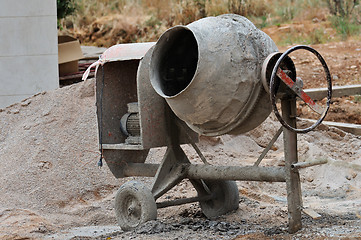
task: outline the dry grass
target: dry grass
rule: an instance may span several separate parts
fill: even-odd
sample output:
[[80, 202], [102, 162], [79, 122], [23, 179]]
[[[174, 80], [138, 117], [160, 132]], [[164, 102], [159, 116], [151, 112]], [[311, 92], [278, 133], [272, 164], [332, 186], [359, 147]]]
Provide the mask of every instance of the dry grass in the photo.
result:
[[[322, 28], [328, 20], [329, 11], [324, 1], [312, 0], [298, 0], [290, 1], [282, 0], [278, 1], [274, 0], [174, 0], [75, 0], [78, 5], [78, 10], [75, 15], [68, 17], [62, 21], [63, 28], [62, 32], [75, 36], [84, 44], [102, 46], [108, 47], [115, 44], [122, 43], [135, 42], [156, 41], [163, 32], [170, 27], [177, 25], [185, 25], [198, 19], [208, 16], [215, 16], [227, 13], [236, 13], [250, 18], [258, 27], [263, 28], [271, 26], [275, 26], [279, 27], [283, 24], [289, 24], [294, 22], [311, 21], [317, 21], [322, 22]], [[318, 29], [316, 35], [308, 37], [306, 42], [314, 43], [321, 43], [331, 39], [325, 35], [330, 31], [325, 31]], [[280, 43], [287, 44], [300, 41], [304, 34], [296, 34], [297, 38], [292, 38], [292, 36], [287, 36], [287, 42], [284, 37], [275, 37], [283, 39]]]

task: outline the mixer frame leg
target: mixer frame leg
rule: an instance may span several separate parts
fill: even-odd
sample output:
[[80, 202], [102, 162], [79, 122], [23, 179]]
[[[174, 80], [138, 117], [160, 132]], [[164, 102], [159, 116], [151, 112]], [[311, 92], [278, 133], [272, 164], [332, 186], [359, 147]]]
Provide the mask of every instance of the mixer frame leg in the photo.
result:
[[186, 178], [187, 168], [185, 164], [190, 164], [190, 162], [180, 145], [180, 130], [175, 123], [176, 119], [175, 115], [169, 111], [166, 126], [168, 131], [167, 140], [169, 144], [163, 159], [156, 172], [151, 192], [156, 200], [163, 195], [168, 191], [179, 183], [185, 178]]
[[156, 173], [153, 184], [152, 188], [152, 192], [155, 199], [157, 199], [183, 180], [186, 176], [186, 166], [181, 164], [186, 163], [190, 164], [189, 160], [182, 149], [179, 145], [174, 145], [172, 146], [168, 146], [167, 150], [163, 159]]
[[[298, 162], [297, 143], [297, 133], [289, 130], [284, 127], [283, 130], [284, 145], [285, 163], [285, 172], [287, 193], [288, 211], [289, 232], [294, 233], [302, 228], [301, 216], [302, 206], [302, 198], [300, 178], [298, 169], [291, 168], [292, 164], [296, 164]], [[295, 97], [290, 99], [282, 99], [281, 102], [282, 114], [285, 121], [292, 127], [296, 128], [296, 101]]]

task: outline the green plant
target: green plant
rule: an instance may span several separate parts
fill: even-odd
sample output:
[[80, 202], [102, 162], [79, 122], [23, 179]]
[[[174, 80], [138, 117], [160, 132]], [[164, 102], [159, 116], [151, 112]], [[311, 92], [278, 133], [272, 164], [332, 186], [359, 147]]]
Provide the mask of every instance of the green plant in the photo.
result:
[[60, 22], [62, 18], [63, 20], [66, 16], [71, 15], [76, 11], [76, 4], [74, 0], [57, 0], [57, 22], [58, 28], [61, 28], [61, 24]]
[[355, 23], [349, 20], [348, 18], [340, 16], [332, 16], [331, 19], [332, 26], [335, 28], [337, 33], [341, 36], [342, 40], [348, 39], [346, 38], [353, 35], [355, 35], [361, 32], [361, 25], [357, 23]]
[[326, 34], [325, 33], [325, 29], [323, 28], [318, 28], [320, 29], [316, 29], [313, 31], [312, 32], [309, 37], [310, 37], [310, 43], [313, 44], [322, 44], [326, 42], [327, 38]]
[[152, 15], [149, 19], [145, 21], [145, 24], [146, 26], [154, 28], [155, 27], [158, 25], [161, 25], [161, 21], [156, 17]]
[[268, 15], [262, 15], [264, 16], [256, 17], [251, 17], [249, 18], [251, 21], [252, 22], [257, 26], [255, 27], [262, 29], [268, 26], [269, 24], [268, 19]]
[[279, 45], [286, 46], [294, 44], [307, 44], [305, 45], [314, 44], [322, 44], [328, 41], [329, 39], [323, 27], [315, 29], [310, 33], [306, 34], [306, 33], [299, 32], [295, 30], [292, 31], [278, 42]]
[[360, 6], [360, 0], [325, 0], [329, 9], [330, 13], [332, 14], [331, 21], [332, 25], [336, 30], [336, 31], [341, 37], [343, 41], [348, 37], [354, 35], [359, 34], [361, 30], [361, 22], [360, 17], [361, 13]]
[[361, 103], [361, 95], [354, 95], [354, 102], [359, 103]]
[[295, 17], [297, 9], [294, 7], [292, 3], [287, 3], [289, 4], [279, 6], [276, 11], [278, 15], [279, 15], [283, 22], [284, 21], [289, 21], [293, 19]]

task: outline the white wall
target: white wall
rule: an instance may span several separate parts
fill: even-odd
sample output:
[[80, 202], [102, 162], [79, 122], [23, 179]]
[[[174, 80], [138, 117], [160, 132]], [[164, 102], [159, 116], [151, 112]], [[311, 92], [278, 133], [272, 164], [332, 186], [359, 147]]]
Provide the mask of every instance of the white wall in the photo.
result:
[[0, 0], [0, 108], [3, 108], [14, 103], [22, 100], [36, 93], [57, 88], [59, 85], [58, 68], [57, 29], [56, 4], [56, 0]]

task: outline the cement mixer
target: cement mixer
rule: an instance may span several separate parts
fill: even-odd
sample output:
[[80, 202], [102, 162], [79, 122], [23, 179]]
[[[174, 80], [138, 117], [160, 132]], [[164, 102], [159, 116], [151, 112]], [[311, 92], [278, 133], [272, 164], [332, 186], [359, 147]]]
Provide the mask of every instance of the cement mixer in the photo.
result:
[[[330, 105], [332, 86], [329, 70], [324, 60], [317, 51], [307, 46], [297, 46], [279, 54], [277, 47], [270, 37], [256, 27], [247, 19], [238, 15], [229, 14], [216, 17], [208, 17], [184, 26], [176, 26], [166, 31], [156, 43], [128, 44], [116, 45], [103, 54], [101, 65], [96, 74], [97, 113], [101, 154], [116, 178], [135, 176], [155, 177], [151, 189], [140, 182], [130, 181], [121, 186], [116, 195], [115, 202], [116, 217], [119, 225], [123, 230], [129, 230], [157, 217], [157, 209], [189, 203], [198, 202], [204, 215], [210, 219], [238, 209], [239, 203], [239, 193], [235, 181], [253, 181], [286, 182], [286, 186], [289, 216], [289, 232], [295, 232], [302, 228], [301, 217], [302, 201], [298, 168], [318, 165], [326, 162], [308, 162], [298, 163], [297, 150], [297, 133], [305, 133], [312, 130], [320, 124], [325, 117]], [[269, 115], [273, 109], [282, 126], [252, 166], [217, 166], [209, 164], [197, 146], [199, 135], [214, 136], [245, 133], [260, 125]], [[294, 63], [288, 55], [300, 49], [307, 50], [314, 54], [322, 64], [328, 87], [326, 106], [319, 106], [303, 89], [303, 81], [297, 75]], [[285, 162], [285, 167], [259, 166], [261, 161], [283, 131]], [[160, 202], [159, 198], [184, 179], [189, 179], [197, 192], [197, 196]], [[297, 99], [303, 101], [320, 116], [312, 126], [304, 128], [296, 128], [296, 103]], [[146, 163], [149, 148], [166, 147], [166, 152], [159, 164]], [[190, 161], [182, 149], [181, 144], [191, 144], [204, 164], [195, 164]], [[278, 109], [277, 99], [281, 102], [282, 115]]]

